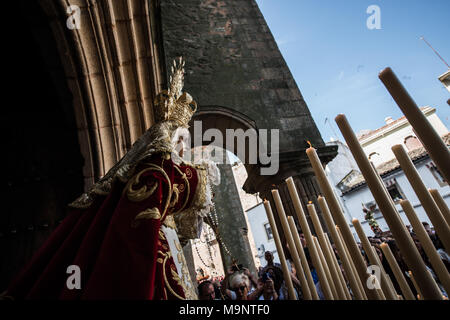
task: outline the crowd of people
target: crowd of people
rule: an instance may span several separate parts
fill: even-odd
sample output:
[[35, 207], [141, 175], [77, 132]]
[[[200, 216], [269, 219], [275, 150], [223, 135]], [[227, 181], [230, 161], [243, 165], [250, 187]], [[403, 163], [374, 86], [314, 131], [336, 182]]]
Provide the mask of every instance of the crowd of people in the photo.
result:
[[[223, 280], [210, 281], [208, 280], [201, 282], [198, 287], [199, 300], [281, 300], [288, 299], [288, 294], [282, 269], [280, 264], [276, 263], [272, 252], [266, 250], [265, 255], [266, 265], [259, 268], [257, 275], [253, 275], [247, 268], [241, 268], [235, 264], [227, 270]], [[380, 247], [383, 242], [388, 244], [414, 295], [418, 294], [408, 273], [409, 270], [391, 232], [382, 230], [378, 228], [372, 228], [374, 235], [367, 238], [371, 244], [376, 250], [384, 269], [392, 281], [397, 293], [401, 293], [400, 287]], [[432, 227], [428, 223], [422, 222], [437, 251], [448, 270], [450, 271], [450, 258]], [[427, 268], [431, 273], [441, 290], [444, 297], [449, 298], [436, 276], [432, 266], [423, 249], [415, 233], [408, 227], [412, 238]], [[311, 260], [306, 241], [306, 240], [301, 232], [300, 237], [315, 285], [320, 299], [325, 299], [320, 286], [320, 282]], [[297, 277], [295, 268], [292, 262], [288, 258], [288, 265], [290, 272], [290, 276], [298, 299], [302, 299], [302, 294], [300, 282]], [[344, 276], [345, 274], [337, 251], [334, 245], [332, 245]], [[366, 261], [369, 260], [361, 244], [358, 243], [360, 250]], [[347, 280], [347, 286], [351, 294], [351, 289]]]

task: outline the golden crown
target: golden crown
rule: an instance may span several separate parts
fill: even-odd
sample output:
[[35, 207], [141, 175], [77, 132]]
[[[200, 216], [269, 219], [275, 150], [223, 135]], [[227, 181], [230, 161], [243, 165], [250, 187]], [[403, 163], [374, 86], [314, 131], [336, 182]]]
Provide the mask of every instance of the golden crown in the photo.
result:
[[189, 122], [196, 111], [197, 107], [197, 103], [193, 99], [188, 93], [182, 91], [184, 83], [184, 69], [185, 61], [183, 61], [182, 57], [179, 57], [178, 62], [175, 59], [171, 68], [170, 84], [168, 90], [164, 90], [157, 95], [155, 99], [155, 110], [156, 122], [169, 121], [175, 122], [178, 126], [187, 127]]

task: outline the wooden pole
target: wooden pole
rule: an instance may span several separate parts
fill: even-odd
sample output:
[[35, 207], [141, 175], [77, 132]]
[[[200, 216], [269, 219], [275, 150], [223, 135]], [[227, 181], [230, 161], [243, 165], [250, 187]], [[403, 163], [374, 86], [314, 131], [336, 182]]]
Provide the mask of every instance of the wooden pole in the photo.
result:
[[387, 243], [384, 243], [380, 246], [390, 266], [399, 285], [403, 295], [406, 300], [416, 300], [403, 274], [403, 273], [400, 268]]
[[450, 276], [440, 256], [437, 252], [432, 242], [423, 225], [418, 218], [412, 206], [408, 200], [401, 200], [400, 203], [407, 217], [423, 248], [425, 253], [429, 259], [431, 264], [446, 292], [450, 292]]
[[418, 251], [401, 219], [397, 210], [392, 205], [384, 190], [385, 186], [381, 184], [376, 175], [354, 133], [344, 115], [338, 115], [335, 119], [359, 167], [372, 194], [390, 229], [407, 264], [412, 271], [418, 284], [422, 291], [424, 299], [441, 300], [442, 296], [439, 290], [436, 290], [435, 286], [431, 285], [433, 279], [427, 269]]
[[[450, 153], [447, 147], [439, 135], [401, 83], [393, 71], [389, 67], [380, 72], [379, 77], [411, 125], [425, 148], [442, 173], [446, 180], [446, 181], [450, 183]], [[413, 272], [414, 273], [417, 281], [417, 274]]]
[[300, 240], [294, 220], [292, 216], [288, 216], [287, 218], [291, 232], [294, 238], [294, 240], [298, 253], [300, 257], [304, 272], [305, 272], [308, 285], [313, 300], [320, 300], [313, 280], [308, 261], [304, 252], [303, 246]]
[[446, 203], [438, 191], [439, 190], [433, 189], [428, 189], [429, 192], [433, 198], [440, 210], [443, 216], [446, 221], [448, 226], [450, 226], [450, 210], [447, 205]]
[[312, 298], [311, 294], [309, 290], [308, 284], [306, 280], [304, 271], [302, 266], [300, 260], [295, 244], [294, 240], [289, 228], [285, 212], [279, 195], [278, 190], [272, 190], [272, 193], [280, 220], [285, 236], [289, 246], [289, 250], [293, 260], [295, 267], [298, 272], [296, 273], [300, 276], [298, 278], [301, 284], [304, 300], [311, 300]]
[[350, 300], [352, 299], [345, 280], [343, 275], [339, 264], [335, 253], [333, 249], [330, 241], [328, 235], [324, 232], [324, 236], [326, 240], [328, 248], [332, 255], [332, 258], [333, 266], [335, 269], [344, 292], [345, 296], [345, 300]]
[[318, 276], [321, 283], [321, 287], [326, 300], [332, 300], [331, 290], [326, 280], [326, 276], [320, 262], [320, 258], [318, 253], [314, 245], [314, 242], [311, 231], [310, 229], [297, 192], [293, 181], [292, 176], [286, 180], [290, 196], [294, 206], [300, 226], [304, 234], [311, 257], [313, 265], [315, 268]]
[[365, 300], [364, 292], [359, 285], [359, 276], [357, 272], [353, 269], [351, 261], [351, 256], [347, 252], [345, 247], [345, 243], [341, 240], [335, 227], [334, 221], [331, 215], [327, 202], [325, 198], [319, 195], [318, 202], [320, 207], [325, 221], [333, 241], [335, 244], [338, 251], [339, 256], [343, 265], [345, 273], [350, 285], [352, 291], [354, 295], [357, 300]]
[[427, 215], [431, 221], [435, 229], [447, 252], [450, 252], [450, 228], [444, 218], [432, 196], [431, 196], [416, 169], [404, 147], [401, 145], [395, 145], [391, 148], [409, 182], [420, 201]]
[[313, 204], [308, 204], [307, 208], [313, 223], [318, 239], [321, 248], [328, 268], [328, 272], [330, 273], [331, 283], [331, 288], [335, 297], [340, 299], [344, 301], [346, 297], [340, 282], [339, 277], [335, 270], [333, 265], [331, 253], [328, 249], [328, 247], [321, 224], [314, 206]]
[[272, 210], [269, 201], [264, 200], [264, 204], [266, 212], [275, 242], [278, 254], [282, 268], [284, 279], [286, 283], [288, 289], [289, 295], [289, 300], [297, 300], [296, 295], [290, 274], [285, 257], [281, 242], [277, 229], [274, 218]]
[[[309, 159], [320, 187], [325, 197], [334, 220], [339, 227], [341, 229], [344, 243], [350, 254], [351, 259], [355, 265], [359, 278], [364, 282], [369, 276], [366, 271], [366, 266], [363, 258], [359, 251], [358, 247], [352, 234], [347, 221], [342, 211], [341, 207], [332, 187], [326, 176], [325, 172], [315, 149], [311, 147], [306, 150], [307, 155]], [[367, 296], [371, 299], [377, 299], [378, 295], [373, 291], [364, 286], [364, 290]]]

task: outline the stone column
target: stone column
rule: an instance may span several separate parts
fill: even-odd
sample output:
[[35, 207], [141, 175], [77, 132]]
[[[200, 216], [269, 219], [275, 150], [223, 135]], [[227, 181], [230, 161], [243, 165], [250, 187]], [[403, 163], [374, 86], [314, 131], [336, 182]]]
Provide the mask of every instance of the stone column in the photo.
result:
[[[249, 269], [252, 273], [256, 273], [256, 268], [252, 257], [252, 253], [247, 235], [247, 226], [243, 210], [234, 178], [231, 165], [223, 164], [219, 166], [221, 174], [221, 183], [213, 188], [216, 211], [219, 224], [219, 230], [220, 236], [233, 257], [237, 259], [237, 263]], [[231, 266], [231, 257], [221, 248], [222, 259], [224, 266], [224, 270]]]

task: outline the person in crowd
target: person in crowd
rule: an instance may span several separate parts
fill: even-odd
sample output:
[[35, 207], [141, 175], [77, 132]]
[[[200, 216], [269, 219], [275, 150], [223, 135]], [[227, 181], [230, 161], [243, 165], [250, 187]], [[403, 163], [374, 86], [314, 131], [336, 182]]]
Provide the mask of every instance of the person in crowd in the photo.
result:
[[425, 230], [430, 237], [431, 237], [435, 234], [434, 233], [430, 225], [428, 225], [430, 224], [426, 222], [422, 222], [423, 227], [424, 225]]
[[257, 288], [257, 280], [251, 272], [246, 268], [242, 268], [243, 274], [247, 276], [249, 278], [251, 285], [250, 289], [254, 289]]
[[279, 297], [275, 289], [274, 285], [274, 281], [269, 277], [265, 276], [264, 278], [262, 277], [258, 279], [257, 295], [256, 293], [256, 295], [258, 300], [279, 300]]
[[235, 275], [231, 278], [230, 282], [230, 286], [233, 294], [230, 296], [232, 296], [232, 300], [249, 300], [248, 298], [250, 286], [250, 281], [246, 275], [239, 273], [235, 273]]
[[265, 259], [267, 263], [265, 267], [262, 268], [259, 275], [260, 276], [267, 271], [268, 268], [276, 268], [280, 270], [281, 272], [281, 264], [274, 262], [274, 257], [271, 251], [266, 251], [265, 254]]
[[215, 290], [214, 286], [212, 282], [208, 280], [201, 282], [198, 286], [199, 301], [200, 300], [214, 300], [216, 299]]
[[255, 289], [252, 285], [253, 281], [257, 287], [257, 282], [252, 275], [248, 269], [244, 268], [238, 270], [232, 267], [227, 270], [227, 273], [222, 283], [221, 292], [226, 300], [256, 300], [257, 296], [257, 293]]
[[220, 280], [216, 280], [212, 282], [214, 283], [213, 284], [215, 293], [216, 300], [225, 300], [225, 298], [222, 293], [221, 288], [221, 282]]

